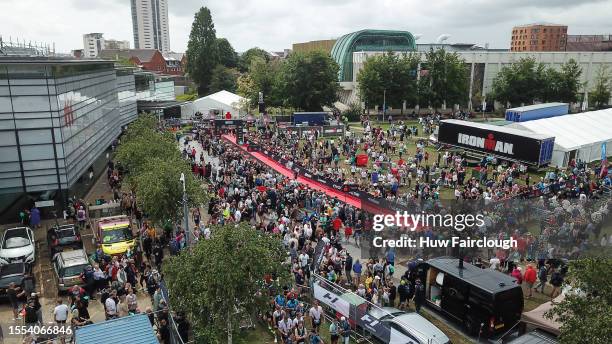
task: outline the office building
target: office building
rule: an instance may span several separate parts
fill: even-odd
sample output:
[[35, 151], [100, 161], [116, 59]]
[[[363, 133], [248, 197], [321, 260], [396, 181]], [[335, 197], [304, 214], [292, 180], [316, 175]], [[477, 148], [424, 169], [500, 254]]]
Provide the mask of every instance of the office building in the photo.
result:
[[110, 146], [121, 133], [122, 128], [138, 117], [138, 100], [150, 101], [174, 100], [174, 83], [170, 78], [159, 79], [153, 73], [139, 71], [135, 68], [116, 69], [113, 61], [47, 57], [5, 56], [0, 56], [0, 222], [14, 222], [17, 210], [31, 207], [34, 201], [53, 200], [57, 209], [61, 209], [69, 197], [82, 197], [93, 183], [89, 176], [91, 172], [97, 177], [105, 170]]
[[515, 51], [519, 52], [526, 51], [566, 51], [567, 35], [567, 25], [561, 25], [542, 23], [534, 23], [536, 24], [531, 24], [514, 27], [512, 31], [511, 40], [511, 51]]
[[135, 49], [152, 49], [159, 50], [163, 53], [169, 52], [170, 48], [167, 0], [131, 0], [132, 26], [133, 26], [134, 46]]
[[93, 58], [97, 57], [101, 50], [105, 49], [105, 41], [102, 33], [91, 33], [83, 35], [83, 43], [84, 47], [83, 52], [83, 57], [88, 58]]

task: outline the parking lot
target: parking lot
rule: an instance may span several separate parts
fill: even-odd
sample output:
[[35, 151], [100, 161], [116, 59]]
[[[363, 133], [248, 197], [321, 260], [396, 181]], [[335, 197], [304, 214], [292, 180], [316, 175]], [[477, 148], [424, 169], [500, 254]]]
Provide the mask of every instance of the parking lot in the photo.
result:
[[[55, 219], [43, 219], [40, 228], [34, 229], [36, 244], [36, 260], [32, 267], [32, 273], [35, 279], [35, 288], [40, 297], [42, 307], [43, 321], [46, 324], [53, 322], [53, 311], [58, 297], [63, 299], [66, 304], [70, 304], [70, 299], [66, 293], [58, 293], [58, 282], [53, 266], [49, 247], [47, 241], [47, 230], [56, 224]], [[9, 326], [23, 325], [23, 320], [14, 321], [12, 311], [8, 300], [1, 300], [0, 305], [0, 324], [2, 324], [2, 332], [4, 336], [4, 343], [21, 343], [21, 336], [10, 336]], [[98, 181], [84, 200], [88, 203], [93, 203], [96, 198], [104, 198], [109, 196], [110, 190], [106, 182], [106, 177], [102, 176]], [[94, 323], [105, 320], [104, 307], [97, 296], [95, 300], [90, 300], [88, 310]], [[81, 230], [83, 246], [88, 255], [95, 251], [94, 233], [89, 229]], [[152, 304], [150, 298], [146, 291], [137, 291], [137, 297], [138, 307], [143, 311]], [[57, 223], [62, 224], [66, 222], [61, 219]], [[8, 225], [1, 229], [12, 227]], [[136, 288], [140, 290], [140, 285]]]

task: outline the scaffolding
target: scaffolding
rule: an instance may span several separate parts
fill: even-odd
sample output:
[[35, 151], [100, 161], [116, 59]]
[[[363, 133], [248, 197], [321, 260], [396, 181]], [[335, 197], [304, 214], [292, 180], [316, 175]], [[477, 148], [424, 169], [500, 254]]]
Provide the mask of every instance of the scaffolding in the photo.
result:
[[21, 40], [15, 37], [15, 42], [11, 36], [7, 41], [0, 35], [0, 56], [15, 56], [38, 57], [46, 57], [55, 55], [55, 43], [49, 44], [50, 43], [26, 41], [25, 39]]

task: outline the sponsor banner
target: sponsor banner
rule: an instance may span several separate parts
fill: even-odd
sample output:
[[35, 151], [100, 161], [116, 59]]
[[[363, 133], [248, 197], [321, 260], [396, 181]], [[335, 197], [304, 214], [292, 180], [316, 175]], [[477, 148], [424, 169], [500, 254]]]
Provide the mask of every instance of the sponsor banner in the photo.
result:
[[515, 161], [520, 161], [535, 165], [547, 162], [545, 161], [540, 162], [540, 152], [543, 144], [542, 140], [526, 136], [519, 135], [491, 129], [476, 127], [467, 122], [463, 124], [442, 121], [439, 127], [438, 138], [439, 142], [480, 152], [484, 154], [489, 154]]
[[351, 316], [350, 315], [350, 310], [351, 306], [349, 302], [343, 299], [335, 293], [324, 288], [318, 283], [314, 283], [314, 295], [316, 299], [323, 303], [327, 305], [336, 311], [347, 317]]

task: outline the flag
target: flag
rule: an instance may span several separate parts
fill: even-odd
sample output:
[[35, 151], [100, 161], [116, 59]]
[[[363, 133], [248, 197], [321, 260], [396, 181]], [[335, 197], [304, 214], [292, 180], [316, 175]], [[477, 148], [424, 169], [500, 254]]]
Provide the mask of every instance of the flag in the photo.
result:
[[603, 142], [601, 148], [602, 155], [601, 156], [601, 165], [600, 178], [604, 178], [607, 174], [608, 170], [606, 142]]

